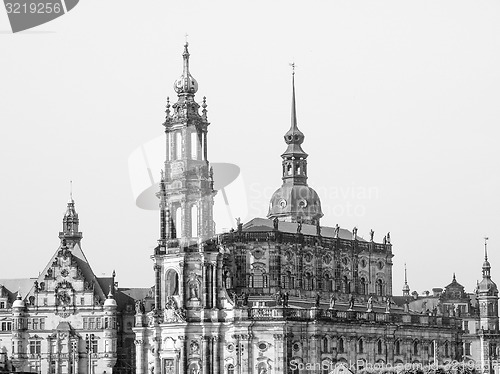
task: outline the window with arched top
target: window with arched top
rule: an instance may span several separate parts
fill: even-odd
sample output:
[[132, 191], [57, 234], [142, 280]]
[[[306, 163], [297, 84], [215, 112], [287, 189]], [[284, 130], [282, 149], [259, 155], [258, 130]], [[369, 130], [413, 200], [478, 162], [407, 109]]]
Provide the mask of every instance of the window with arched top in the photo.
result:
[[359, 339], [358, 342], [358, 353], [363, 353], [364, 351], [364, 343], [362, 339]]
[[400, 355], [401, 353], [400, 354], [401, 350], [400, 341], [398, 340], [396, 340], [395, 345], [395, 353], [396, 355]]
[[338, 340], [337, 351], [339, 353], [344, 353], [345, 348], [344, 345], [344, 340], [341, 336]]
[[177, 131], [176, 134], [175, 141], [176, 159], [181, 159], [182, 157], [182, 135], [180, 131]]
[[361, 279], [360, 277], [359, 288], [359, 293], [363, 295], [365, 295], [367, 290], [366, 291], [367, 286], [366, 281], [364, 277], [362, 277]]
[[175, 210], [175, 221], [174, 226], [177, 236], [181, 236], [182, 230], [181, 224], [182, 226], [182, 212], [180, 207], [177, 207]]
[[171, 269], [167, 271], [166, 278], [166, 292], [167, 296], [171, 296], [178, 295], [178, 285], [179, 281], [178, 274], [175, 270]]
[[350, 285], [347, 276], [344, 276], [342, 281], [343, 291], [345, 293], [350, 293]]
[[376, 292], [378, 296], [383, 296], [384, 294], [384, 287], [382, 279], [378, 279], [376, 282]]
[[304, 278], [304, 289], [307, 290], [313, 290], [313, 282], [312, 275], [310, 272], [306, 272]]
[[448, 357], [449, 355], [449, 346], [448, 342], [445, 342], [444, 347], [444, 353], [445, 357]]
[[195, 203], [191, 208], [191, 236], [194, 238], [198, 237], [198, 211], [197, 206]]
[[324, 278], [324, 284], [323, 286], [325, 291], [330, 292], [332, 291], [332, 280], [329, 274], [327, 273], [325, 273]]
[[415, 341], [413, 343], [413, 353], [414, 355], [418, 355], [418, 343], [419, 342]]
[[379, 354], [383, 354], [383, 347], [382, 340], [378, 340], [377, 345], [377, 353]]
[[322, 351], [325, 353], [329, 352], [328, 342], [328, 338], [324, 337], [322, 340]]
[[227, 367], [227, 374], [234, 374], [234, 366], [233, 364], [229, 364]]
[[293, 288], [293, 282], [292, 275], [290, 271], [286, 271], [283, 280], [284, 278], [284, 288], [290, 289]]

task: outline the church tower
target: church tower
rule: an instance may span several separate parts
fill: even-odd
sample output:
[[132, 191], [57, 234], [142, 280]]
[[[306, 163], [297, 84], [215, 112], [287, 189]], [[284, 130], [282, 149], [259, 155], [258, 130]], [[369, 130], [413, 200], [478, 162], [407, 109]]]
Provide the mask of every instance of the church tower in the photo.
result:
[[292, 96], [291, 119], [291, 128], [285, 133], [284, 138], [287, 148], [285, 152], [281, 155], [282, 159], [282, 185], [273, 195], [270, 202], [269, 212], [267, 216], [270, 219], [277, 219], [281, 221], [296, 222], [315, 225], [319, 225], [319, 220], [323, 215], [320, 200], [316, 191], [307, 185], [307, 160], [308, 154], [304, 152], [301, 146], [305, 137], [303, 133], [298, 129], [296, 112], [294, 70], [292, 76]]
[[179, 238], [184, 246], [202, 243], [213, 236], [215, 231], [213, 220], [213, 172], [207, 160], [207, 129], [209, 124], [207, 120], [206, 99], [203, 97], [202, 114], [199, 114], [200, 105], [196, 102], [194, 96], [198, 89], [198, 84], [189, 71], [189, 58], [188, 43], [184, 45], [183, 62], [183, 73], [174, 83], [174, 89], [178, 96], [177, 102], [171, 106], [167, 97], [166, 118], [164, 123], [166, 136], [166, 157], [163, 175], [161, 179], [159, 196], [161, 209], [160, 226], [161, 235], [159, 245], [164, 246], [166, 240]]
[[482, 330], [488, 330], [497, 331], [499, 327], [498, 306], [498, 289], [495, 283], [491, 279], [491, 273], [490, 275], [491, 266], [488, 260], [487, 251], [487, 240], [485, 237], [485, 259], [482, 268], [482, 280], [478, 286], [478, 300], [480, 311], [480, 326]]
[[72, 193], [70, 193], [70, 198], [67, 204], [67, 208], [63, 218], [63, 230], [59, 234], [60, 240], [65, 239], [67, 243], [80, 244], [82, 237], [82, 232], [79, 232], [79, 221], [78, 214], [75, 208], [75, 203], [73, 199]]
[[[154, 309], [148, 312], [140, 304], [136, 310], [135, 323], [137, 368], [138, 374], [171, 372], [169, 368], [178, 367], [178, 373], [199, 372], [208, 373], [210, 364], [209, 350], [214, 350], [212, 337], [217, 335], [219, 327], [218, 321], [221, 306], [218, 297], [221, 287], [221, 256], [213, 238], [215, 231], [213, 220], [213, 173], [207, 158], [207, 114], [205, 97], [201, 106], [194, 99], [199, 85], [190, 73], [188, 44], [185, 43], [183, 55], [183, 72], [173, 85], [179, 99], [172, 106], [167, 98], [165, 127], [166, 139], [166, 157], [158, 194], [160, 209], [160, 238], [152, 256], [155, 274]], [[189, 362], [186, 355], [193, 350], [202, 354], [199, 362]], [[188, 336], [204, 337], [187, 346]]]

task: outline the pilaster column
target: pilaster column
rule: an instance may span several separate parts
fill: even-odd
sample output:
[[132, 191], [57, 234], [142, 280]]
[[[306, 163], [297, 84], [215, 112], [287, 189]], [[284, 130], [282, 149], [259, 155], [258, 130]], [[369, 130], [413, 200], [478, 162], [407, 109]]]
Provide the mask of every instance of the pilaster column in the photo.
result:
[[212, 265], [212, 296], [211, 305], [212, 309], [218, 308], [217, 307], [217, 303], [216, 305], [217, 299], [217, 261], [213, 264]]
[[[318, 344], [320, 340], [320, 336], [315, 334], [310, 337], [309, 341], [309, 345], [308, 349], [309, 353], [308, 356], [313, 364], [320, 362], [320, 355], [318, 354], [319, 349]], [[313, 369], [309, 372], [314, 373], [320, 373], [320, 371], [317, 365], [313, 365]]]
[[209, 358], [210, 356], [210, 337], [208, 336], [202, 336], [202, 353], [201, 351], [202, 357], [202, 374], [209, 374], [210, 372]]
[[252, 334], [243, 334], [245, 335], [241, 335], [241, 342], [240, 342], [243, 346], [244, 347], [242, 357], [242, 373], [253, 373], [252, 362], [251, 358], [252, 358], [253, 353], [252, 352], [252, 344], [250, 343], [252, 339]]
[[179, 336], [180, 347], [179, 364], [179, 374], [184, 374], [186, 371], [186, 337], [184, 336]]
[[203, 260], [202, 265], [202, 281], [201, 298], [202, 306], [203, 308], [207, 308], [207, 299], [208, 301], [207, 294], [207, 264]]
[[180, 260], [179, 265], [179, 270], [180, 268], [179, 275], [179, 280], [178, 284], [179, 288], [179, 308], [185, 308], [185, 302], [184, 285], [185, 281], [184, 276], [184, 262]]
[[284, 335], [282, 334], [274, 334], [275, 355], [274, 372], [275, 373], [284, 373], [288, 371], [283, 369], [286, 364], [284, 360], [285, 354], [283, 345], [284, 341]]
[[220, 344], [221, 346], [221, 340], [220, 336], [217, 335], [212, 337], [212, 373], [215, 374], [219, 374], [220, 372], [220, 367], [221, 363], [220, 354], [221, 349]]
[[160, 352], [160, 348], [161, 338], [159, 337], [155, 337], [154, 340], [154, 350], [155, 348], [154, 357], [154, 374], [161, 374], [161, 367]]

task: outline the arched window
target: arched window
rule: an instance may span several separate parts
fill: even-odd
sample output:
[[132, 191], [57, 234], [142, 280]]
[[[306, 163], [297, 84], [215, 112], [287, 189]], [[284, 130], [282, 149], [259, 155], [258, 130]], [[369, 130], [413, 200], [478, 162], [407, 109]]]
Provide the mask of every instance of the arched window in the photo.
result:
[[360, 277], [359, 289], [359, 293], [363, 295], [366, 294], [366, 281], [364, 277], [362, 277], [361, 279]]
[[304, 289], [307, 290], [313, 290], [312, 274], [310, 272], [306, 272], [305, 274], [304, 281]]
[[181, 159], [182, 157], [182, 135], [180, 131], [176, 132], [176, 140], [175, 144], [176, 154], [176, 159]]
[[182, 236], [182, 226], [181, 228], [182, 222], [182, 212], [180, 207], [177, 207], [175, 210], [175, 230], [177, 234], [177, 238], [178, 237]]
[[338, 340], [338, 344], [337, 351], [339, 353], [344, 353], [344, 340], [341, 336]]
[[290, 271], [286, 271], [286, 272], [284, 276], [284, 288], [291, 289], [293, 288], [293, 281], [292, 276]]
[[328, 273], [325, 273], [324, 278], [324, 290], [328, 292], [332, 291], [332, 281]]
[[378, 279], [376, 283], [376, 289], [377, 295], [382, 296], [383, 296], [384, 292], [383, 282], [382, 279]]
[[350, 284], [349, 284], [347, 276], [345, 276], [344, 275], [342, 284], [343, 286], [343, 292], [346, 293], [350, 293]]
[[178, 285], [179, 281], [178, 279], [178, 275], [176, 271], [172, 269], [169, 269], [166, 275], [166, 292], [167, 296], [179, 295], [178, 294]]
[[191, 158], [194, 160], [198, 159], [198, 136], [197, 132], [192, 132], [191, 135]]
[[227, 374], [234, 374], [234, 366], [233, 364], [229, 364], [227, 367]]
[[434, 356], [435, 346], [436, 342], [434, 341], [433, 340], [430, 344], [430, 355], [433, 356]]
[[383, 354], [383, 347], [382, 340], [378, 340], [377, 345], [377, 353], [379, 354]]
[[395, 353], [396, 355], [400, 355], [401, 354], [400, 351], [401, 353], [400, 346], [400, 342], [398, 339], [395, 343]]
[[190, 235], [194, 238], [198, 237], [198, 214], [197, 205], [192, 205], [191, 210], [191, 231], [192, 235]]
[[418, 355], [418, 343], [419, 342], [415, 341], [413, 343], [413, 354]]
[[444, 347], [444, 353], [445, 357], [448, 357], [449, 355], [449, 346], [448, 342], [445, 342]]
[[322, 340], [322, 351], [325, 353], [329, 352], [328, 347], [328, 338], [324, 337]]
[[358, 344], [358, 353], [363, 353], [364, 349], [364, 347], [363, 340], [361, 339], [359, 339]]
[[264, 273], [261, 268], [256, 268], [253, 273], [253, 287], [256, 288], [261, 288], [265, 287], [264, 282]]

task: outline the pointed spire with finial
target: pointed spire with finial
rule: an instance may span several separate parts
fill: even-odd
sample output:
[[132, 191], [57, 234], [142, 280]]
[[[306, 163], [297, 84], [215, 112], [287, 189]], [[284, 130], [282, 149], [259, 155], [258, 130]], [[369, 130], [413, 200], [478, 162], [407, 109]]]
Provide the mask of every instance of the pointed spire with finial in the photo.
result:
[[490, 276], [491, 265], [490, 264], [488, 260], [487, 247], [487, 242], [489, 239], [489, 237], [484, 237], [484, 257], [485, 257], [482, 268], [483, 278], [489, 278]]
[[188, 44], [187, 39], [184, 46], [183, 59], [183, 72], [181, 76], [174, 83], [174, 89], [179, 96], [193, 96], [197, 92], [198, 88], [198, 84], [196, 80], [192, 76], [189, 70], [189, 56], [190, 56], [188, 48]]
[[404, 263], [404, 283], [403, 292], [403, 296], [409, 296], [410, 294], [410, 288], [407, 281], [407, 270], [406, 263]]
[[291, 116], [291, 123], [290, 128], [284, 136], [285, 141], [288, 146], [287, 150], [285, 152], [282, 156], [287, 156], [300, 157], [305, 159], [308, 155], [302, 150], [301, 145], [303, 143], [305, 136], [298, 128], [297, 122], [296, 105], [295, 82], [295, 63], [291, 63], [290, 65], [292, 68], [292, 93]]

